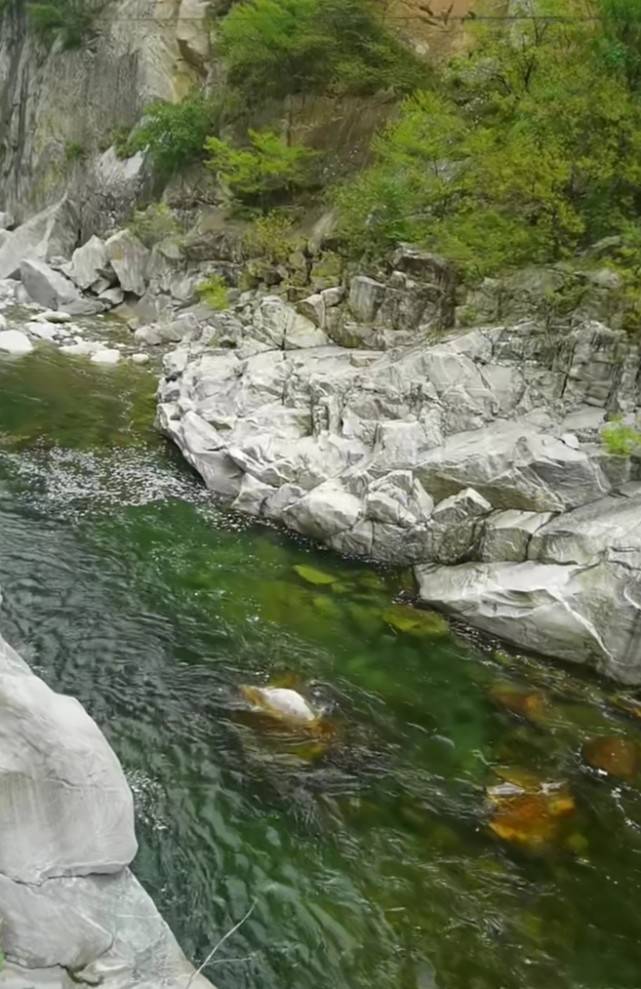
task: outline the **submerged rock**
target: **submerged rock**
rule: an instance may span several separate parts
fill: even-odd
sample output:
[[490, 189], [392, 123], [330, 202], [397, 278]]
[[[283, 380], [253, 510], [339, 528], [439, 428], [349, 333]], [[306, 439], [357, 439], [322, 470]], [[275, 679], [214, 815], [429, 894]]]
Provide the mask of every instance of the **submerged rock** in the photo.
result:
[[415, 637], [439, 637], [447, 634], [449, 630], [448, 623], [444, 617], [435, 612], [397, 603], [392, 605], [383, 612], [382, 617], [385, 622], [396, 631], [405, 634]]
[[539, 722], [544, 719], [547, 703], [545, 695], [539, 691], [535, 690], [520, 689], [508, 684], [495, 684], [490, 688], [488, 696], [497, 706], [528, 721]]
[[486, 792], [491, 808], [491, 814], [488, 824], [489, 830], [504, 841], [532, 851], [539, 851], [560, 842], [564, 834], [566, 820], [575, 813], [576, 807], [573, 796], [564, 784], [542, 780], [528, 771], [497, 769], [497, 773], [503, 782], [489, 787]]
[[618, 736], [592, 738], [583, 745], [582, 754], [585, 761], [591, 767], [614, 777], [629, 781], [637, 777], [641, 768], [641, 750], [637, 742]]
[[339, 581], [340, 577], [325, 572], [314, 567], [304, 564], [294, 565], [293, 569], [297, 574], [302, 579], [307, 583], [316, 586], [328, 586], [334, 584]]

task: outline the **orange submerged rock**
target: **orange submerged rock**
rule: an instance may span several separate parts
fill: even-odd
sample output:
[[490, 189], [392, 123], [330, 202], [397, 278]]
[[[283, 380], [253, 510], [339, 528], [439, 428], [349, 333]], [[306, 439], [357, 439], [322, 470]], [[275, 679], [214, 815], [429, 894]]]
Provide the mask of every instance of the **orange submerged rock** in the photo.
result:
[[489, 697], [496, 705], [512, 713], [529, 721], [539, 721], [543, 719], [546, 709], [546, 699], [544, 694], [539, 691], [531, 691], [523, 690], [513, 686], [504, 684], [496, 684], [489, 690]]
[[516, 769], [500, 769], [495, 772], [503, 782], [488, 788], [487, 795], [494, 808], [488, 828], [501, 839], [532, 850], [536, 850], [553, 843], [560, 837], [564, 820], [575, 812], [575, 799], [563, 783], [549, 783], [536, 778], [534, 774]]
[[583, 745], [583, 756], [588, 765], [612, 776], [629, 781], [635, 778], [641, 768], [641, 751], [636, 742], [619, 736], [594, 737]]

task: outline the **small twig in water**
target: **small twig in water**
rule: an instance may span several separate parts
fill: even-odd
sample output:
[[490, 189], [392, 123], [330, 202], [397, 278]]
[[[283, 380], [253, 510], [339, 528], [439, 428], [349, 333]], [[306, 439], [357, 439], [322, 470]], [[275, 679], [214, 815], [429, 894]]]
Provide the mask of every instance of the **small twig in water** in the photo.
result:
[[245, 914], [217, 943], [202, 963], [191, 975], [186, 985], [185, 989], [189, 989], [195, 979], [203, 970], [207, 966], [223, 943], [228, 939], [244, 924], [251, 914], [256, 906], [257, 902], [255, 899]]

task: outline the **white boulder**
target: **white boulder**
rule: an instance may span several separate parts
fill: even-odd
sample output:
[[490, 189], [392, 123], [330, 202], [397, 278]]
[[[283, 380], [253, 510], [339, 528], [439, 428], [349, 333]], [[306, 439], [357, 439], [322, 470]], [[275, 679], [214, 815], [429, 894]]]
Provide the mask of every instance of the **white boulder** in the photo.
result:
[[18, 356], [28, 354], [33, 350], [33, 346], [28, 337], [23, 331], [13, 330], [0, 330], [0, 351]]
[[140, 240], [127, 230], [122, 230], [111, 236], [105, 243], [105, 252], [123, 290], [141, 296], [145, 293], [147, 281], [147, 275], [150, 253]]

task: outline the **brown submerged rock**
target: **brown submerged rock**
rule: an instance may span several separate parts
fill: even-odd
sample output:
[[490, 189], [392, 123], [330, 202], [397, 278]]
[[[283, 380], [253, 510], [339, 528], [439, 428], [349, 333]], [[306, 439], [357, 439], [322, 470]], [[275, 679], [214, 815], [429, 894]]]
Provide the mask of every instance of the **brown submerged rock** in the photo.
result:
[[589, 766], [614, 777], [629, 781], [637, 776], [641, 767], [641, 750], [636, 742], [619, 736], [600, 736], [592, 739], [585, 743], [582, 750], [583, 758]]
[[537, 723], [543, 720], [546, 712], [547, 702], [545, 695], [541, 691], [520, 689], [509, 684], [500, 683], [494, 685], [490, 688], [488, 696], [496, 706], [528, 721]]
[[511, 768], [494, 770], [501, 782], [488, 788], [486, 792], [492, 808], [492, 813], [488, 824], [489, 830], [503, 840], [529, 850], [537, 851], [559, 842], [563, 835], [565, 820], [575, 813], [575, 800], [565, 784], [558, 782], [549, 782], [542, 780], [529, 771]]

